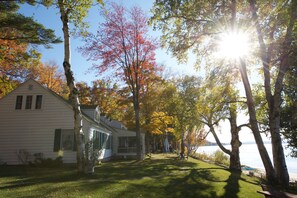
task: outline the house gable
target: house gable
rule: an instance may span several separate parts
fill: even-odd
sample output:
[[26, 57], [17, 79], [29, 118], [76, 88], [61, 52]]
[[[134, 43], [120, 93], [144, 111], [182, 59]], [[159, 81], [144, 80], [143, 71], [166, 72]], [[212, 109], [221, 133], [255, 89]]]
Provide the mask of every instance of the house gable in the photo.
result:
[[[53, 152], [55, 129], [73, 129], [73, 112], [71, 106], [65, 101], [56, 96], [53, 92], [31, 79], [29, 79], [13, 91], [0, 100], [0, 160], [1, 160], [10, 164], [19, 164], [19, 150], [27, 150], [32, 159], [35, 153], [43, 153], [43, 156], [47, 158], [56, 158], [58, 154]], [[22, 103], [21, 108], [16, 109], [16, 104], [18, 96], [22, 96]], [[73, 156], [64, 159], [66, 161], [70, 161], [74, 157], [75, 160], [75, 151]], [[41, 97], [41, 105], [39, 101], [40, 109], [36, 104]], [[31, 103], [31, 109], [29, 107], [28, 103]]]

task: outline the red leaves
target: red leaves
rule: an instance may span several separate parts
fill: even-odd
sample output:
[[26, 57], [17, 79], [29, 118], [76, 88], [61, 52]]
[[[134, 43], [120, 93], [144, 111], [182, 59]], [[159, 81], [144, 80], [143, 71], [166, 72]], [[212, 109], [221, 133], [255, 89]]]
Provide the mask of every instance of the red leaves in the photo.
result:
[[101, 75], [107, 71], [127, 82], [129, 86], [135, 87], [134, 86], [136, 82], [140, 85], [158, 70], [155, 60], [156, 39], [150, 38], [148, 35], [148, 28], [147, 23], [148, 19], [140, 8], [134, 7], [129, 10], [126, 9], [122, 6], [113, 3], [110, 9], [101, 13], [105, 20], [105, 22], [100, 24], [96, 35], [89, 35], [86, 40], [86, 45], [81, 49], [84, 55], [86, 55], [90, 60], [97, 61], [93, 68]]

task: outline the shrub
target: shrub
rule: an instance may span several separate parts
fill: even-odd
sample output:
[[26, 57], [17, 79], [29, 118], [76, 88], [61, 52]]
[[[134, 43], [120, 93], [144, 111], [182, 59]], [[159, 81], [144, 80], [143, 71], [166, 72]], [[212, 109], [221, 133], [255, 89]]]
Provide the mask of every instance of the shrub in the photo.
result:
[[34, 156], [35, 158], [33, 162], [30, 162], [31, 167], [32, 166], [41, 167], [59, 167], [63, 165], [62, 157], [60, 156], [55, 159], [49, 158], [43, 158], [43, 153], [35, 153]]
[[215, 151], [213, 155], [213, 159], [216, 164], [228, 165], [229, 164], [228, 159], [229, 159], [227, 155], [223, 154], [225, 153], [219, 150], [218, 150], [216, 151]]
[[229, 166], [229, 157], [220, 150], [217, 150], [211, 155], [206, 154], [205, 152], [201, 153], [195, 153], [191, 155], [191, 157], [204, 161], [211, 162], [220, 165]]
[[18, 150], [16, 154], [18, 159], [19, 163], [23, 165], [27, 165], [29, 163], [29, 159], [31, 155], [26, 149], [21, 149], [19, 150]]
[[211, 156], [207, 155], [204, 151], [203, 153], [195, 153], [191, 155], [193, 158], [199, 159], [205, 161], [212, 161]]
[[0, 159], [0, 166], [4, 166], [8, 164]]

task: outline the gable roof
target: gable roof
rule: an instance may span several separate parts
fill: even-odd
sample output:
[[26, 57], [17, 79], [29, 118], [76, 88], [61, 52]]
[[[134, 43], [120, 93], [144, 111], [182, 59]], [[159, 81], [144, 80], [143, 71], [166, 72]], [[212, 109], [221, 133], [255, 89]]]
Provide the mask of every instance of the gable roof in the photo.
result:
[[[46, 87], [35, 80], [31, 78], [29, 78], [29, 79], [22, 83], [16, 88], [9, 93], [7, 95], [0, 99], [1, 100], [11, 94], [13, 94], [13, 92], [23, 86], [26, 86], [28, 84], [35, 84], [43, 89], [47, 92], [55, 97], [67, 106], [67, 107], [72, 109], [72, 107], [70, 101], [66, 99], [59, 95], [49, 88]], [[93, 124], [100, 126], [94, 119], [90, 117], [82, 111], [82, 116], [87, 120]]]
[[61, 101], [67, 105], [71, 107], [71, 106], [70, 102], [65, 99], [59, 95], [49, 88], [46, 87], [35, 80], [31, 78], [29, 78], [29, 79], [20, 84], [20, 85], [5, 96], [3, 98], [11, 94], [16, 90], [21, 87], [26, 85], [27, 84], [33, 83], [44, 89], [46, 91], [50, 93], [60, 100]]

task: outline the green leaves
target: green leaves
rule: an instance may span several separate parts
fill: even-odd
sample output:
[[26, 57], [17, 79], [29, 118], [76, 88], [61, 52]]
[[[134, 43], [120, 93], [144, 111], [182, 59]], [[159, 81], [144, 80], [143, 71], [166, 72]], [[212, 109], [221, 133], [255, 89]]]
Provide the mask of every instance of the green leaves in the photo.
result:
[[[37, 23], [32, 17], [26, 17], [20, 14], [15, 13], [18, 9], [18, 5], [14, 2], [0, 2], [0, 33], [1, 31], [0, 40], [14, 40], [18, 42], [32, 44], [40, 45], [44, 45], [45, 47], [49, 48], [51, 44], [60, 43], [61, 39], [56, 37], [53, 30], [47, 29], [41, 24]], [[11, 9], [13, 10], [6, 10]]]

